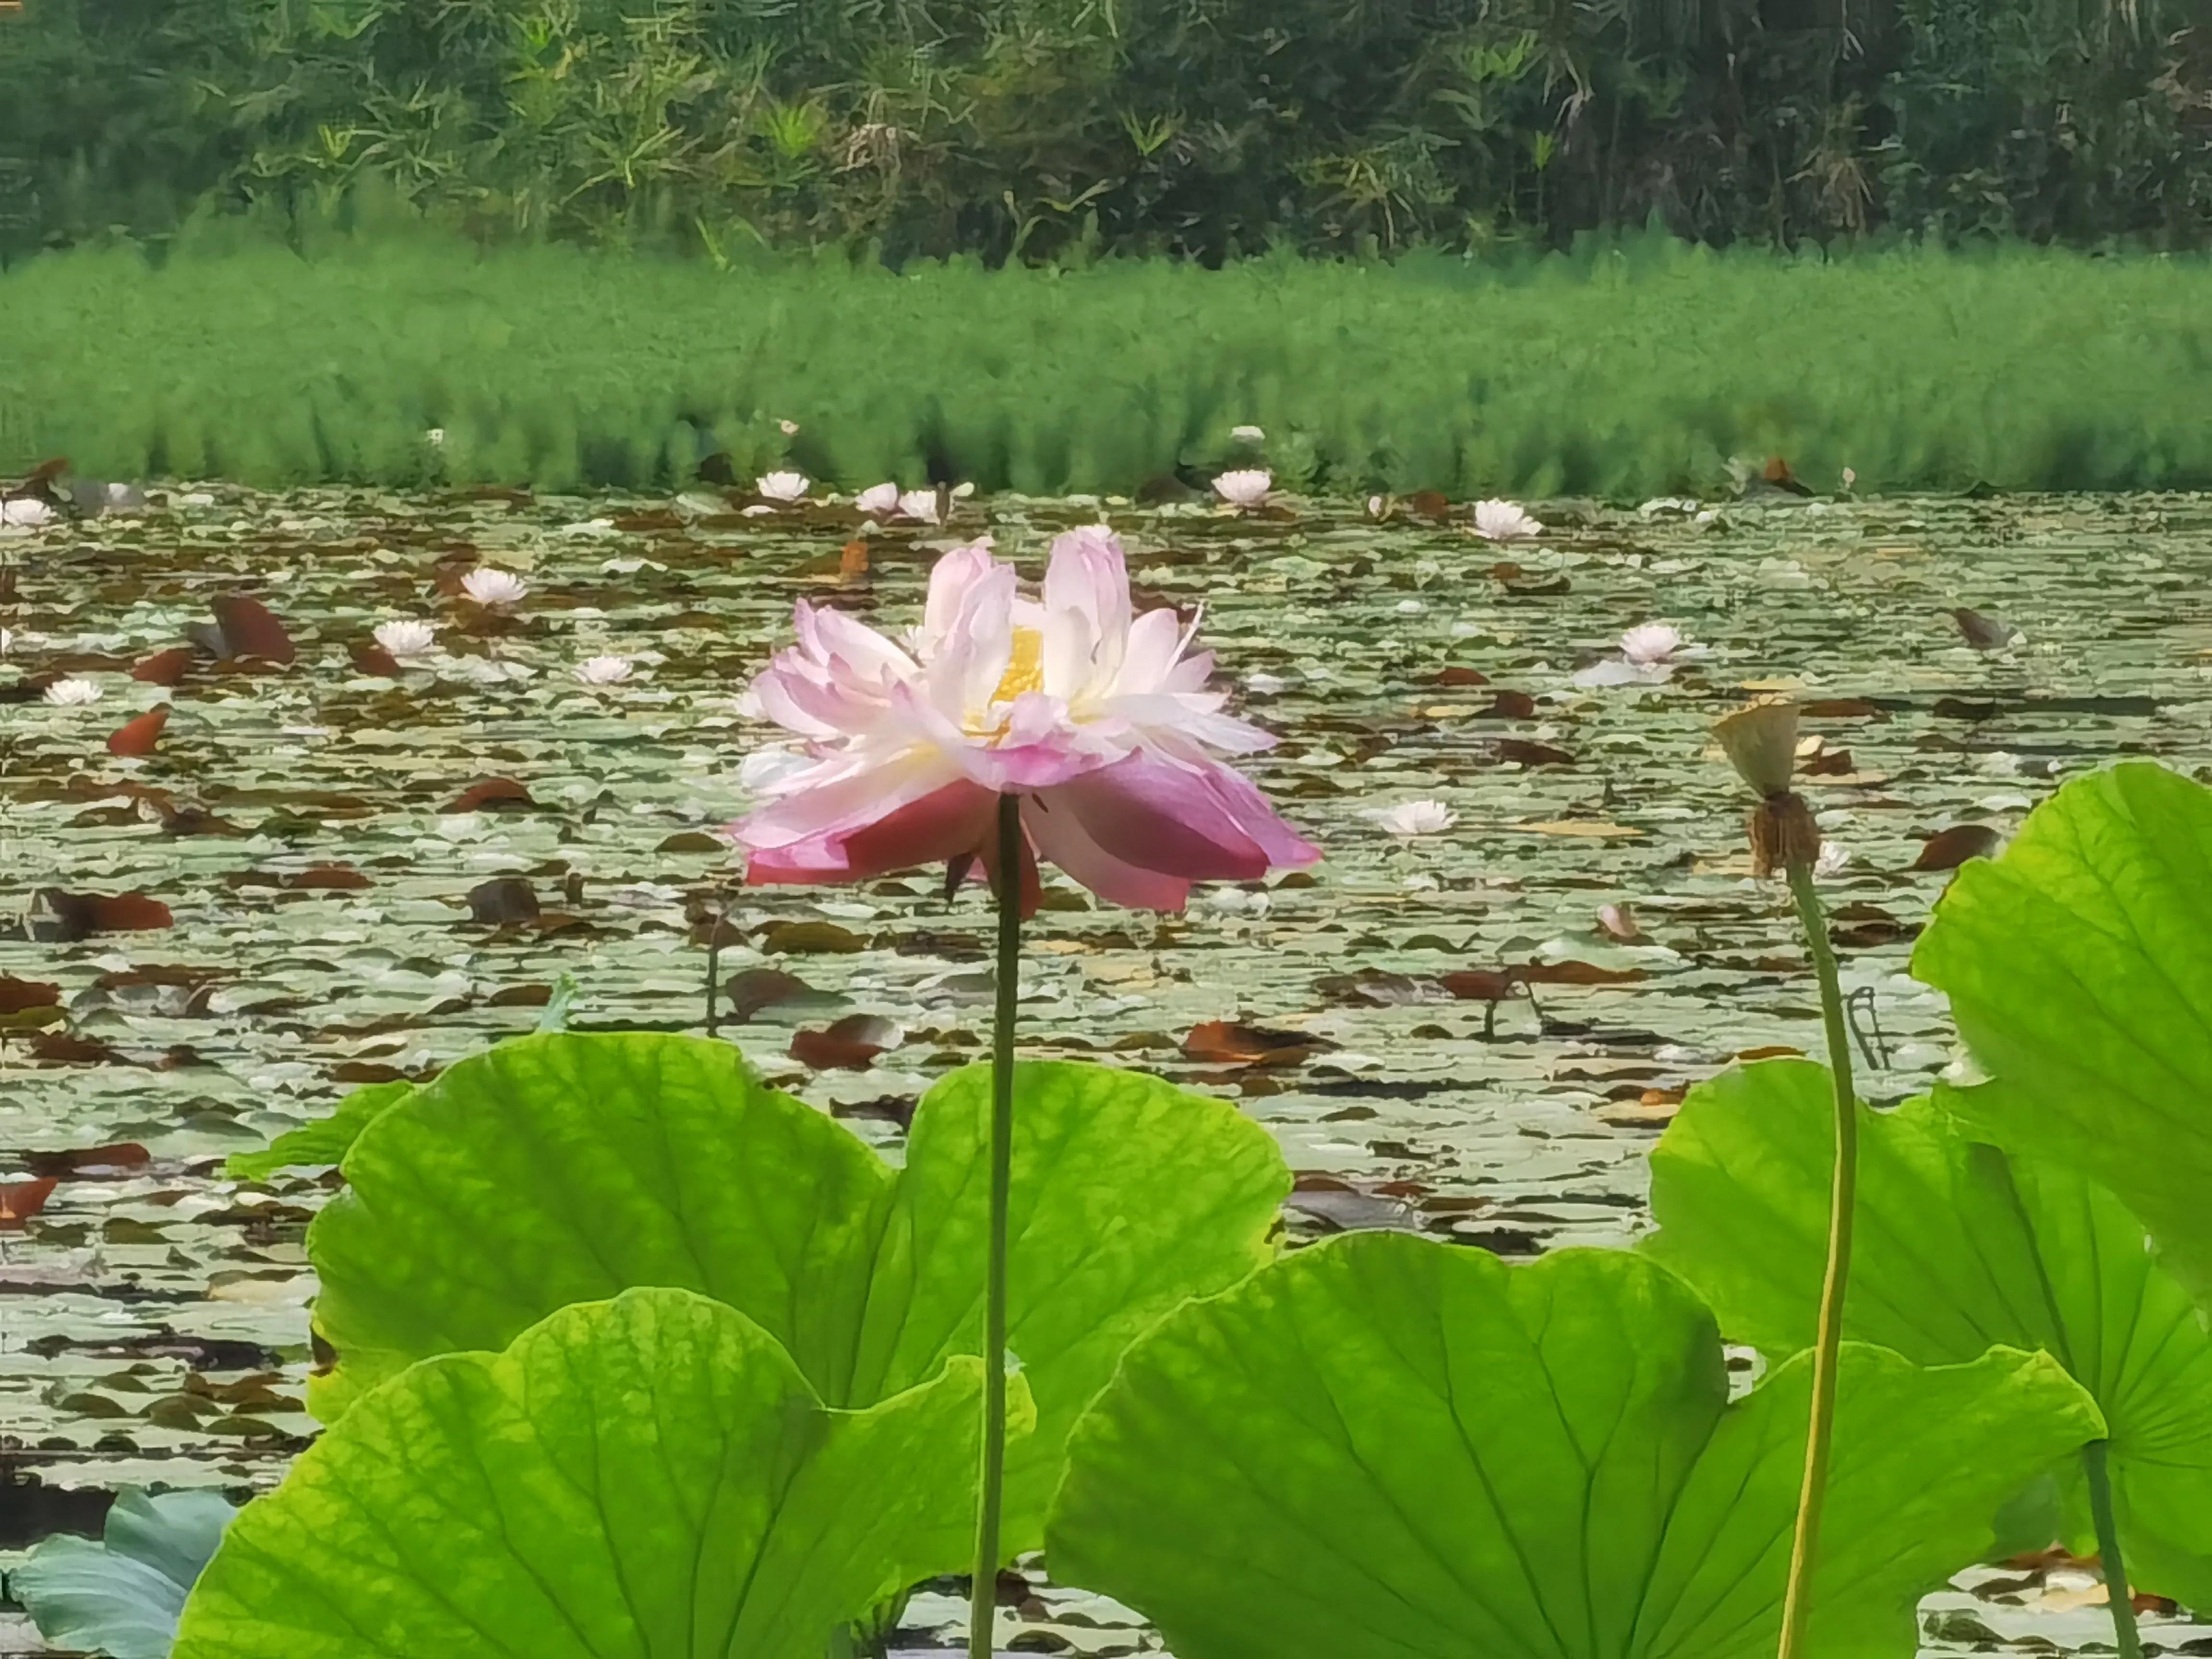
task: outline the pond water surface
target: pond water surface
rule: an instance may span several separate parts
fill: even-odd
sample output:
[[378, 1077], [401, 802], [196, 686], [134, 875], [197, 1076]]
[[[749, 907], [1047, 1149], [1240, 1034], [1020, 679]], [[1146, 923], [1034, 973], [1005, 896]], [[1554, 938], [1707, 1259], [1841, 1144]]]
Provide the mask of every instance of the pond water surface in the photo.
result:
[[[68, 1022], [0, 1045], [0, 1181], [19, 1181], [68, 1150], [139, 1142], [151, 1162], [65, 1180], [29, 1227], [0, 1237], [0, 1432], [50, 1488], [142, 1481], [266, 1486], [307, 1434], [305, 1227], [334, 1176], [225, 1181], [221, 1159], [319, 1113], [356, 1083], [421, 1076], [535, 1022], [561, 975], [574, 976], [574, 1028], [701, 1026], [710, 917], [727, 907], [720, 972], [753, 1005], [778, 969], [811, 990], [723, 1027], [769, 1073], [886, 1146], [933, 1075], [979, 1055], [988, 1010], [988, 902], [977, 888], [948, 906], [932, 872], [846, 891], [731, 890], [727, 850], [710, 835], [743, 807], [740, 762], [769, 736], [736, 702], [804, 594], [852, 606], [894, 629], [915, 619], [933, 551], [987, 528], [1034, 573], [1053, 531], [1100, 516], [1097, 502], [969, 501], [950, 532], [874, 533], [864, 578], [840, 561], [854, 516], [833, 507], [747, 519], [712, 502], [311, 492], [276, 497], [219, 488], [163, 498], [148, 512], [0, 540], [9, 644], [0, 688], [64, 671], [103, 688], [87, 707], [0, 701], [0, 975], [58, 985]], [[1143, 597], [1193, 609], [1245, 712], [1284, 738], [1255, 774], [1327, 856], [1311, 874], [1209, 892], [1180, 919], [1096, 909], [1063, 886], [1033, 927], [1022, 1011], [1031, 1053], [1101, 1053], [1241, 1100], [1301, 1172], [1296, 1231], [1401, 1226], [1516, 1255], [1640, 1231], [1646, 1150], [1684, 1087], [1749, 1050], [1820, 1048], [1810, 975], [1777, 889], [1750, 881], [1739, 784], [1706, 748], [1710, 721], [1756, 688], [1798, 690], [1820, 745], [1805, 782], [1840, 862], [1825, 880], [1881, 1099], [1919, 1090], [1953, 1055], [1940, 1002], [1905, 975], [1911, 941], [1948, 876], [1912, 867], [1931, 835], [1973, 823], [2005, 834], [2064, 776], [2124, 754], [2212, 762], [2212, 501], [2136, 497], [1546, 509], [1540, 539], [1492, 544], [1455, 526], [1300, 507], [1264, 519], [1109, 503]], [[297, 660], [268, 673], [197, 661], [173, 690], [128, 677], [234, 592], [258, 596], [289, 629]], [[1929, 1613], [1950, 1638], [2110, 1640], [2101, 1609], [2059, 1610], [2063, 1588], [2025, 1608], [1960, 1595]], [[815, 1071], [789, 1056], [793, 1034], [854, 1013], [887, 1016], [899, 1040], [865, 1070]], [[1661, 619], [1698, 647], [1650, 684], [1578, 685], [1631, 625]], [[1127, 1616], [1055, 1592], [1026, 1609], [1036, 1646], [1127, 1649]], [[478, 629], [457, 582], [477, 559], [520, 572], [531, 590], [504, 631]], [[376, 623], [432, 621], [442, 650], [393, 678], [353, 661]], [[95, 933], [58, 891], [159, 900], [169, 927]], [[1367, 814], [1420, 799], [1457, 815], [1442, 834], [1396, 837]], [[173, 710], [150, 756], [111, 756], [107, 734], [160, 701]], [[1964, 605], [2022, 630], [2010, 645], [1977, 650], [1949, 613]], [[574, 667], [601, 653], [635, 660], [629, 683], [586, 688]], [[957, 1607], [923, 1598], [916, 1620], [956, 1625]]]

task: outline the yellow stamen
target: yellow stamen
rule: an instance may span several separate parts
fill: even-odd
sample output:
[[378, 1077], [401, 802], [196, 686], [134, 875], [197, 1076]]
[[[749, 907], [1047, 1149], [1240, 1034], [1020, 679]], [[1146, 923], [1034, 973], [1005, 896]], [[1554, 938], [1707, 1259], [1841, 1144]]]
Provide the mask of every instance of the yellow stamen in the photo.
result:
[[1018, 626], [1012, 630], [1012, 650], [1009, 664], [992, 697], [994, 702], [1010, 702], [1025, 693], [1040, 691], [1043, 689], [1042, 636], [1039, 629]]

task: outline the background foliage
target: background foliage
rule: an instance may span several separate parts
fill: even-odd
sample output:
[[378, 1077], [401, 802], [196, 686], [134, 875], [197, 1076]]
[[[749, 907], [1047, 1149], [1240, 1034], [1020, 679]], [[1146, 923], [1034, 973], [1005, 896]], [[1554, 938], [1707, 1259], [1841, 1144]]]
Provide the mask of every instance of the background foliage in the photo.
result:
[[739, 482], [785, 463], [836, 487], [969, 480], [986, 489], [1128, 493], [1171, 471], [1196, 483], [1240, 456], [1230, 428], [1257, 422], [1277, 483], [1297, 492], [1644, 495], [1728, 488], [1731, 459], [1783, 454], [1813, 488], [1834, 490], [1847, 465], [1865, 489], [2212, 487], [2212, 428], [2202, 414], [2212, 344], [2212, 270], [2200, 256], [2107, 258], [2023, 249], [1966, 254], [1913, 248], [1839, 258], [1703, 249], [1656, 235], [1501, 268], [1422, 253], [1388, 264], [1267, 258], [1216, 272], [1165, 260], [1108, 260], [1085, 270], [983, 269], [974, 258], [890, 270], [836, 256], [712, 262], [551, 245], [478, 250], [454, 235], [399, 222], [306, 240], [304, 258], [240, 220], [197, 228], [158, 269], [128, 247], [44, 256], [1, 276], [0, 477], [56, 454], [101, 477], [222, 477], [267, 485], [342, 479], [392, 484], [681, 485], [716, 451]]
[[1310, 252], [1564, 242], [1584, 229], [1657, 222], [1686, 238], [1784, 245], [1883, 231], [2202, 246], [2212, 236], [2212, 36], [2199, 0], [32, 0], [0, 27], [0, 239], [15, 252], [123, 228], [159, 236], [199, 204], [325, 202], [371, 176], [483, 235], [543, 233], [598, 240], [877, 246], [892, 261], [962, 252], [1043, 259], [1099, 249], [1224, 258], [1285, 244]]

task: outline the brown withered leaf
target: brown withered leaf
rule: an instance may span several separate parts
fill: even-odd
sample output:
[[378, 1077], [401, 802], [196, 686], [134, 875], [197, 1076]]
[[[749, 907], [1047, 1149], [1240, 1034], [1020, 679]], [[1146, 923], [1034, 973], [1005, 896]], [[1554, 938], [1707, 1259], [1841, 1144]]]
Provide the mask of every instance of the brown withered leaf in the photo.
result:
[[38, 891], [31, 920], [34, 937], [50, 937], [61, 942], [73, 942], [103, 933], [163, 930], [173, 926], [173, 917], [167, 905], [143, 893], [132, 892], [112, 895], [76, 893], [50, 887]]
[[63, 1064], [103, 1064], [118, 1060], [120, 1057], [110, 1044], [64, 1030], [43, 1030], [32, 1035], [27, 1046], [32, 1058], [43, 1062]]
[[788, 1048], [790, 1056], [813, 1070], [866, 1070], [876, 1057], [904, 1040], [902, 1028], [883, 1016], [854, 1013], [821, 1030], [805, 1029], [794, 1033]]
[[58, 984], [26, 980], [0, 974], [0, 1016], [11, 1015], [30, 1010], [58, 1006], [60, 995]]
[[1495, 1003], [1510, 1000], [1520, 988], [1520, 980], [1515, 970], [1461, 969], [1442, 975], [1438, 981], [1451, 996], [1458, 1000]]
[[1610, 969], [1580, 960], [1570, 959], [1557, 962], [1526, 964], [1510, 970], [1522, 983], [1577, 986], [1607, 986], [1639, 982], [1650, 977], [1647, 970], [1641, 969]]
[[525, 810], [536, 806], [526, 786], [511, 777], [497, 776], [488, 778], [469, 787], [444, 809], [447, 813], [455, 815], [489, 810]]
[[40, 1212], [59, 1183], [52, 1176], [27, 1182], [0, 1186], [0, 1231], [21, 1230], [28, 1219]]
[[1317, 981], [1316, 988], [1328, 1001], [1357, 1006], [1387, 1006], [1416, 1004], [1428, 999], [1431, 988], [1422, 981], [1405, 975], [1365, 967], [1352, 974], [1328, 975]]
[[25, 1165], [34, 1176], [59, 1178], [98, 1170], [119, 1172], [143, 1168], [150, 1162], [150, 1152], [144, 1145], [135, 1142], [119, 1142], [85, 1148], [75, 1148], [55, 1152], [28, 1152], [24, 1156]]
[[1199, 1024], [1182, 1039], [1182, 1052], [1189, 1060], [1208, 1063], [1269, 1066], [1296, 1065], [1334, 1046], [1326, 1039], [1310, 1033], [1261, 1027], [1239, 1022], [1218, 1020]]
[[1483, 709], [1470, 715], [1472, 720], [1523, 720], [1534, 717], [1537, 709], [1533, 696], [1518, 690], [1502, 690], [1494, 693], [1492, 702]]
[[1986, 824], [1966, 823], [1948, 828], [1928, 838], [1910, 869], [1916, 872], [1941, 872], [1954, 870], [1972, 859], [1994, 857], [2003, 842], [2000, 833]]
[[182, 682], [194, 661], [194, 653], [190, 647], [175, 647], [155, 653], [138, 663], [130, 672], [133, 681], [173, 689]]
[[1889, 716], [1874, 702], [1856, 699], [1829, 699], [1810, 701], [1801, 705], [1800, 713], [1803, 718], [1844, 720], [1863, 719], [1887, 720]]
[[2014, 626], [1997, 617], [1966, 607], [1955, 607], [1949, 612], [1966, 642], [1974, 650], [1986, 652], [2002, 649], [2016, 639], [2021, 632]]
[[247, 594], [229, 594], [215, 597], [210, 606], [215, 617], [218, 658], [253, 659], [287, 667], [295, 660], [295, 647], [283, 625], [263, 603]]
[[732, 976], [723, 988], [737, 1023], [746, 1023], [756, 1014], [780, 1004], [812, 1000], [822, 995], [799, 976], [773, 969], [758, 968], [744, 969]]
[[1513, 738], [1493, 740], [1492, 750], [1494, 758], [1501, 763], [1537, 767], [1574, 764], [1574, 757], [1566, 751], [1548, 744]]
[[538, 921], [541, 915], [539, 902], [528, 880], [509, 877], [489, 879], [471, 889], [466, 896], [473, 921], [494, 927]]
[[366, 676], [396, 678], [402, 673], [401, 665], [386, 647], [373, 641], [354, 642], [349, 647], [349, 659], [356, 671]]
[[170, 704], [161, 703], [125, 723], [107, 738], [106, 746], [110, 753], [119, 757], [142, 757], [153, 752], [165, 727], [171, 711]]
[[867, 949], [866, 937], [835, 923], [817, 921], [777, 920], [762, 927], [757, 941], [760, 950], [771, 954], [852, 954]]

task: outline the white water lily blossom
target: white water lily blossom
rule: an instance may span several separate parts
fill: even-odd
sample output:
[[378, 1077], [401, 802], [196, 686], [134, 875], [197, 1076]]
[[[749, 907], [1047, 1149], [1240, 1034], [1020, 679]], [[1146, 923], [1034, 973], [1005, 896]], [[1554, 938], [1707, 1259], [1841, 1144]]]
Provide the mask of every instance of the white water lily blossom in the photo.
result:
[[1540, 534], [1545, 527], [1518, 503], [1495, 498], [1478, 501], [1473, 509], [1475, 534], [1492, 541], [1533, 538]]
[[379, 646], [394, 659], [402, 661], [427, 656], [435, 649], [435, 630], [429, 623], [414, 619], [398, 619], [378, 624], [373, 630], [373, 636]]
[[523, 578], [511, 572], [492, 567], [480, 567], [466, 573], [462, 579], [462, 588], [470, 599], [488, 609], [506, 608], [518, 604], [528, 593], [528, 584]]
[[1620, 637], [1621, 653], [1629, 663], [1649, 665], [1665, 662], [1676, 656], [1686, 641], [1677, 628], [1664, 623], [1646, 623], [1627, 629]]
[[854, 507], [863, 514], [887, 516], [900, 510], [901, 493], [896, 482], [886, 481], [860, 492], [854, 498]]
[[1273, 486], [1272, 474], [1265, 469], [1237, 469], [1221, 473], [1212, 481], [1212, 486], [1218, 496], [1232, 506], [1245, 509], [1255, 508], [1264, 503]]
[[1265, 441], [1266, 434], [1261, 427], [1252, 424], [1241, 424], [1231, 428], [1231, 435], [1232, 439], [1243, 443], [1257, 445]]
[[1843, 873], [1851, 862], [1851, 855], [1846, 846], [1836, 842], [1823, 839], [1814, 867], [1814, 874], [1820, 878], [1832, 878]]
[[34, 496], [23, 496], [0, 500], [0, 525], [18, 528], [31, 528], [44, 526], [54, 520], [55, 514], [49, 502]]
[[1639, 624], [1626, 631], [1620, 639], [1620, 656], [1601, 660], [1577, 672], [1571, 679], [1577, 687], [1594, 688], [1633, 685], [1659, 685], [1668, 682], [1679, 665], [1706, 655], [1704, 647], [1690, 645], [1679, 629], [1668, 623], [1654, 622]]
[[942, 520], [938, 492], [933, 489], [918, 489], [898, 494], [896, 503], [896, 510], [901, 516], [925, 524], [936, 525]]
[[1391, 836], [1408, 839], [1443, 833], [1457, 822], [1457, 814], [1439, 800], [1424, 799], [1399, 803], [1390, 807], [1373, 810], [1365, 814]]
[[101, 688], [93, 681], [80, 678], [66, 677], [53, 681], [44, 690], [43, 699], [49, 705], [65, 708], [82, 707], [99, 702], [104, 695]]
[[778, 471], [761, 476], [755, 480], [755, 491], [766, 501], [789, 504], [805, 501], [811, 482], [805, 474], [793, 471]]
[[624, 684], [634, 676], [634, 665], [630, 660], [617, 655], [603, 654], [592, 657], [579, 664], [575, 671], [575, 678], [587, 686], [609, 686]]

